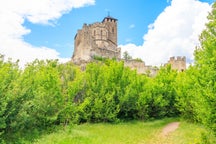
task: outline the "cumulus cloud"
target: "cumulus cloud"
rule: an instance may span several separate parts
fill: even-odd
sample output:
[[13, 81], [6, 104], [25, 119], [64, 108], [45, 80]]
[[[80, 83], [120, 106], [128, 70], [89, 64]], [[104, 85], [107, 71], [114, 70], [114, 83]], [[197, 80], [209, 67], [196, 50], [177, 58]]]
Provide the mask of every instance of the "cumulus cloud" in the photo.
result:
[[32, 31], [23, 26], [24, 21], [27, 20], [35, 24], [53, 25], [57, 19], [58, 19], [64, 14], [68, 12], [72, 9], [81, 7], [86, 5], [90, 5], [94, 4], [94, 0], [36, 0], [7, 0], [5, 1], [0, 1], [0, 54], [4, 54], [6, 58], [11, 58], [15, 60], [19, 59], [22, 66], [28, 62], [30, 62], [37, 58], [40, 59], [59, 59], [63, 62], [70, 59], [64, 59], [59, 57], [59, 53], [55, 50], [51, 48], [43, 47], [45, 46], [37, 47], [32, 45], [28, 43], [23, 40], [23, 36], [30, 33]]
[[171, 56], [186, 56], [188, 61], [193, 61], [193, 53], [196, 46], [199, 42], [199, 35], [205, 27], [205, 23], [207, 22], [207, 17], [208, 13], [211, 9], [211, 6], [209, 4], [195, 0], [172, 0], [170, 6], [166, 7], [164, 11], [157, 17], [153, 24], [149, 25], [147, 34], [143, 35], [143, 41], [144, 39], [143, 45], [138, 46], [134, 44], [121, 45], [122, 53], [127, 50], [131, 56], [135, 58], [138, 57], [143, 59], [147, 64], [160, 66], [162, 64], [166, 63]]

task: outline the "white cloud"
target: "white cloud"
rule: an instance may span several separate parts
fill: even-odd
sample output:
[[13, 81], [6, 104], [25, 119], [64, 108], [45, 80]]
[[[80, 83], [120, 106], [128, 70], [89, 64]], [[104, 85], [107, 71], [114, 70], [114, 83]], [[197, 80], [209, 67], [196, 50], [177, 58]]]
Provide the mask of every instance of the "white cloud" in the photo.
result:
[[24, 21], [27, 20], [33, 23], [51, 25], [64, 14], [68, 12], [73, 8], [78, 8], [86, 5], [90, 5], [94, 4], [94, 0], [35, 0], [7, 0], [5, 1], [0, 1], [0, 54], [4, 54], [6, 58], [11, 58], [15, 60], [19, 59], [22, 66], [28, 62], [30, 62], [37, 58], [40, 59], [60, 59], [60, 61], [65, 61], [70, 59], [64, 59], [59, 57], [59, 53], [55, 50], [51, 48], [43, 47], [44, 46], [38, 47], [34, 46], [28, 43], [23, 40], [23, 36], [30, 33], [32, 31], [23, 26]]
[[157, 17], [153, 24], [149, 25], [147, 34], [145, 34], [143, 38], [144, 40], [143, 45], [137, 46], [133, 44], [121, 45], [122, 53], [127, 50], [134, 58], [137, 57], [142, 58], [147, 64], [160, 66], [159, 65], [166, 63], [171, 56], [186, 56], [189, 61], [193, 60], [193, 53], [195, 46], [199, 43], [198, 39], [201, 32], [205, 27], [205, 23], [207, 22], [207, 18], [208, 13], [211, 9], [211, 5], [195, 0], [172, 0], [170, 6], [166, 7], [164, 11]]

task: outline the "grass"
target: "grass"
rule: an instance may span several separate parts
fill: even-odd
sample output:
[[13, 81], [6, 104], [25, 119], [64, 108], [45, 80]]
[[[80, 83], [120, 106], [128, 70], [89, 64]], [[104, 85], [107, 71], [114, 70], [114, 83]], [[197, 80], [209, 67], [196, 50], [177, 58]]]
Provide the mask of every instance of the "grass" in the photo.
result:
[[[147, 142], [147, 143], [154, 144], [215, 144], [216, 140], [215, 142], [216, 139], [208, 130], [201, 125], [197, 124], [190, 123], [182, 120], [180, 122], [179, 128], [177, 129], [173, 132], [169, 134], [165, 137], [161, 137], [161, 136], [154, 137], [148, 141]], [[208, 139], [206, 143], [202, 141], [202, 137], [208, 135], [207, 137]], [[161, 135], [159, 134], [157, 133], [157, 135]]]
[[98, 124], [88, 124], [90, 123], [80, 125], [68, 126], [56, 132], [50, 134], [44, 135], [39, 139], [34, 142], [34, 144], [146, 144], [144, 143], [151, 144], [163, 144], [161, 143], [170, 144], [195, 144], [200, 142], [202, 132], [207, 132], [206, 129], [199, 125], [188, 123], [184, 121], [181, 121], [180, 126], [176, 131], [170, 134], [165, 138], [159, 136], [164, 126], [169, 123], [178, 120], [176, 119], [164, 119], [162, 120], [157, 120], [150, 122], [135, 121], [115, 124], [100, 123]]

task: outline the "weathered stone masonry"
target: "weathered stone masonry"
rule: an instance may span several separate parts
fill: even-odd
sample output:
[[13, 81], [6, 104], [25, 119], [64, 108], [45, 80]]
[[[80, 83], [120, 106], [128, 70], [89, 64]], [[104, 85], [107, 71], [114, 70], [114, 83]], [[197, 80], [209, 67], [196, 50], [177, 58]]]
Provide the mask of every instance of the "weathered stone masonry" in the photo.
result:
[[186, 58], [184, 55], [183, 57], [177, 56], [179, 57], [174, 58], [176, 57], [170, 57], [170, 61], [169, 59], [168, 64], [171, 64], [172, 69], [174, 69], [180, 72], [183, 71], [187, 70], [186, 69]]
[[117, 47], [117, 19], [116, 19], [109, 16], [104, 18], [102, 22], [97, 22], [93, 24], [88, 25], [86, 24], [85, 23], [80, 31], [79, 29], [74, 39], [75, 43], [74, 44], [74, 53], [72, 57], [72, 61], [77, 64], [79, 64], [83, 62], [88, 62], [92, 60], [94, 56], [97, 56], [109, 58], [113, 58], [120, 59], [121, 55], [121, 49]]
[[[85, 65], [89, 62], [93, 60], [95, 56], [107, 58], [116, 58], [117, 60], [121, 60], [121, 49], [116, 46], [118, 46], [117, 35], [117, 22], [118, 20], [112, 17], [108, 16], [101, 21], [103, 22], [97, 22], [89, 25], [85, 24], [83, 25], [82, 29], [79, 30], [74, 38], [74, 52], [72, 57], [72, 61], [76, 64], [80, 65], [82, 67], [81, 68], [85, 69]], [[133, 60], [125, 60], [124, 62], [125, 66], [129, 67], [132, 69], [136, 69], [137, 73], [144, 74], [149, 74], [150, 76], [154, 76], [157, 74], [158, 68], [151, 66], [146, 66], [144, 62]], [[179, 71], [184, 71], [186, 68], [186, 58], [184, 57], [171, 57], [168, 63], [171, 64], [172, 69], [175, 69]]]

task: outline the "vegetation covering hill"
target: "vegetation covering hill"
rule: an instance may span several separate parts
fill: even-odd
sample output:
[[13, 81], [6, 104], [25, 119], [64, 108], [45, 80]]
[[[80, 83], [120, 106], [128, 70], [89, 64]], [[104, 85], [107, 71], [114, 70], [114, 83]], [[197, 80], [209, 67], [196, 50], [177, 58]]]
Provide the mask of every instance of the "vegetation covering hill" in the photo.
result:
[[82, 71], [77, 67], [70, 63], [64, 64], [59, 64], [57, 60], [53, 60], [41, 61], [37, 60], [27, 65], [23, 71], [18, 68], [18, 62], [5, 61], [2, 55], [0, 61], [0, 133], [1, 143], [5, 142], [7, 143], [17, 141], [25, 134], [29, 132], [34, 133], [38, 133], [43, 130], [47, 130], [57, 125], [79, 124], [87, 122], [111, 122], [113, 123], [128, 120], [146, 120], [180, 116], [188, 120], [202, 124], [207, 127], [216, 134], [216, 56], [216, 3], [214, 3], [212, 12], [208, 15], [209, 22], [200, 37], [201, 46], [195, 52], [195, 63], [184, 72], [176, 73], [169, 65], [160, 69], [156, 77], [152, 78], [145, 75], [139, 75], [134, 71], [128, 68], [125, 68], [123, 62], [117, 62], [113, 60], [105, 60], [105, 62], [89, 63], [85, 71]]

